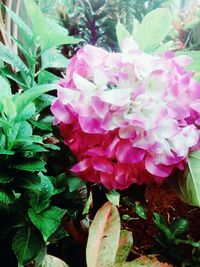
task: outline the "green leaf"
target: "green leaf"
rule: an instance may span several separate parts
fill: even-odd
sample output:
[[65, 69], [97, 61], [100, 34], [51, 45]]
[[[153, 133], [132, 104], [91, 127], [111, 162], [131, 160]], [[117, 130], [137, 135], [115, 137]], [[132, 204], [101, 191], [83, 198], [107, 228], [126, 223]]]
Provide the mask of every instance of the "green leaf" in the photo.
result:
[[55, 96], [53, 96], [48, 94], [44, 94], [40, 96], [34, 101], [36, 106], [37, 112], [38, 113], [39, 113], [44, 109], [50, 106], [53, 101], [55, 100]]
[[146, 212], [143, 206], [137, 201], [135, 203], [135, 209], [134, 210], [137, 215], [141, 218], [143, 219], [147, 219]]
[[16, 115], [16, 108], [14, 102], [13, 102], [11, 97], [7, 95], [4, 95], [4, 96], [1, 102], [3, 106], [3, 111], [6, 115], [6, 116], [10, 122], [11, 120], [12, 122], [13, 117], [14, 119]]
[[114, 190], [111, 190], [108, 192], [106, 194], [107, 199], [114, 205], [117, 206], [119, 206], [120, 199], [120, 195], [117, 191], [113, 189]]
[[114, 264], [117, 252], [119, 242], [120, 234], [120, 219], [118, 211], [116, 207], [111, 203], [107, 202], [100, 208], [95, 217], [89, 229], [89, 235], [87, 243], [86, 253], [86, 257], [87, 265], [89, 267], [97, 266], [106, 267], [112, 266]]
[[40, 173], [38, 176], [39, 176], [40, 180], [39, 182], [34, 184], [34, 186], [30, 181], [30, 184], [26, 184], [26, 188], [29, 189], [29, 195], [30, 199], [29, 202], [30, 204], [37, 213], [39, 213], [45, 209], [50, 205], [51, 199], [50, 200], [51, 197], [54, 193], [54, 189], [52, 184], [48, 177]]
[[152, 11], [145, 16], [142, 22], [138, 27], [137, 33], [135, 33], [135, 35], [136, 41], [141, 49], [146, 52], [153, 52], [161, 43], [167, 35], [169, 32], [172, 26], [172, 19], [169, 10], [166, 8], [159, 8]]
[[42, 54], [42, 69], [51, 68], [64, 68], [66, 69], [68, 65], [69, 61], [66, 57], [65, 57], [56, 49], [50, 49], [46, 51]]
[[42, 239], [38, 233], [32, 229], [30, 228], [25, 228], [25, 227], [18, 230], [13, 239], [12, 244], [12, 248], [18, 260], [18, 263], [21, 265], [27, 264], [31, 262], [38, 254], [44, 245], [44, 243]]
[[17, 114], [17, 115], [14, 119], [15, 122], [20, 122], [25, 121], [32, 117], [34, 114], [36, 110], [34, 103], [30, 103], [30, 104], [26, 106], [22, 112]]
[[187, 220], [185, 219], [177, 219], [173, 221], [170, 227], [171, 230], [173, 234], [174, 238], [184, 233], [186, 233], [186, 232], [189, 228], [189, 224]]
[[5, 7], [7, 12], [13, 21], [18, 27], [20, 32], [25, 40], [26, 40], [27, 44], [31, 45], [33, 41], [33, 33], [26, 23], [10, 9], [6, 6]]
[[[25, 4], [26, 10], [31, 20], [34, 36], [36, 40], [36, 44], [40, 45], [42, 50], [43, 51], [44, 51], [50, 48], [63, 44], [74, 44], [80, 42], [80, 40], [70, 36], [67, 36], [67, 31], [55, 22], [53, 20], [45, 18], [44, 14], [41, 11], [39, 7], [33, 0], [28, 0], [30, 1], [25, 1]], [[62, 28], [62, 33], [61, 31]]]
[[121, 263], [125, 262], [128, 256], [133, 245], [133, 240], [132, 233], [131, 231], [123, 230], [122, 230], [120, 234], [120, 238], [117, 253], [115, 263]]
[[71, 177], [67, 179], [68, 187], [69, 187], [69, 191], [72, 192], [78, 189], [84, 185], [85, 185], [85, 182], [83, 181], [78, 177]]
[[60, 224], [62, 218], [66, 212], [67, 211], [54, 206], [52, 206], [40, 213], [36, 213], [34, 209], [29, 209], [28, 213], [30, 218], [32, 222], [40, 231], [43, 236], [44, 240], [47, 241], [50, 236], [56, 231]]
[[0, 99], [1, 99], [5, 96], [10, 96], [11, 94], [11, 89], [9, 84], [1, 75], [0, 78]]
[[118, 21], [116, 27], [116, 32], [117, 38], [119, 45], [120, 48], [122, 48], [122, 44], [124, 40], [124, 39], [128, 37], [128, 39], [131, 35], [130, 34], [123, 25], [123, 23], [122, 25], [118, 19]]
[[0, 183], [4, 184], [9, 183], [14, 179], [13, 175], [10, 174], [3, 171], [1, 171], [0, 174]]
[[26, 75], [30, 73], [28, 68], [23, 62], [20, 58], [20, 57], [14, 54], [11, 49], [10, 49], [4, 45], [0, 42], [0, 59], [4, 61], [9, 64], [18, 69], [23, 73]]
[[173, 234], [171, 230], [167, 224], [163, 216], [155, 212], [153, 213], [154, 215], [154, 222], [158, 229], [164, 233], [168, 239], [173, 239]]
[[57, 83], [60, 79], [61, 78], [57, 76], [48, 71], [44, 70], [41, 70], [38, 76], [38, 82], [40, 85], [49, 83], [49, 84], [53, 83]]
[[59, 86], [51, 84], [46, 84], [44, 85], [40, 85], [32, 88], [26, 91], [21, 94], [19, 94], [15, 95], [14, 101], [16, 106], [17, 113], [20, 114], [25, 108], [26, 107], [38, 97], [47, 92], [53, 90], [57, 89]]
[[43, 160], [39, 159], [27, 159], [23, 162], [17, 163], [12, 165], [13, 168], [21, 170], [33, 172], [40, 171], [46, 171], [45, 167], [46, 163]]
[[8, 205], [6, 204], [10, 204], [14, 202], [15, 201], [15, 197], [12, 191], [0, 190], [0, 203]]
[[188, 168], [187, 168], [182, 176], [181, 175], [174, 181], [172, 181], [173, 188], [174, 188], [182, 200], [192, 205], [196, 206], [200, 206], [200, 182], [199, 178], [200, 174], [200, 150], [191, 153], [188, 158]]
[[32, 136], [32, 128], [30, 124], [26, 121], [22, 121], [24, 122], [15, 123], [12, 128], [9, 134], [9, 148], [11, 149], [15, 147], [19, 144], [19, 142], [23, 143], [23, 145], [27, 145], [28, 144], [24, 142], [32, 143], [31, 140], [27, 140]]
[[15, 151], [8, 150], [2, 149], [0, 149], [0, 155], [14, 155], [15, 153]]
[[32, 125], [37, 128], [41, 130], [47, 131], [51, 131], [52, 130], [51, 126], [53, 125], [50, 126], [46, 124], [39, 121], [36, 121], [32, 119], [31, 122]]
[[91, 191], [89, 194], [89, 196], [86, 201], [84, 205], [84, 206], [83, 210], [82, 215], [84, 215], [88, 214], [91, 206], [93, 202], [93, 198], [92, 193]]

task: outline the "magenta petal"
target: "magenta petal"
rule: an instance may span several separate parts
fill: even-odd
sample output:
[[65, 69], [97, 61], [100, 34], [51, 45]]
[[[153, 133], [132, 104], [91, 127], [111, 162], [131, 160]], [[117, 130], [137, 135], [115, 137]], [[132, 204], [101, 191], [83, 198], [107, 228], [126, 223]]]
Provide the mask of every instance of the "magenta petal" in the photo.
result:
[[82, 172], [86, 170], [90, 167], [90, 163], [88, 159], [85, 159], [81, 161], [75, 165], [71, 168], [71, 171], [77, 173]]
[[98, 171], [103, 172], [110, 174], [113, 172], [113, 165], [107, 160], [103, 158], [93, 158], [92, 162], [94, 169]]
[[155, 164], [152, 157], [148, 156], [147, 156], [145, 160], [145, 166], [148, 172], [156, 176], [161, 177], [166, 177], [170, 175], [172, 171], [172, 166], [168, 166], [162, 165], [161, 164], [157, 165]]

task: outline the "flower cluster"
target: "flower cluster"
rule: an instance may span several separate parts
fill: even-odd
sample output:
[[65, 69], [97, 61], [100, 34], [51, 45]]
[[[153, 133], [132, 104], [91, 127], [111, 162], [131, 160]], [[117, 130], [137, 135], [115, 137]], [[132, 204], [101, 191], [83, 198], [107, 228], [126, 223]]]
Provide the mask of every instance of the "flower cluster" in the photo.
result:
[[61, 87], [58, 91], [58, 95], [51, 108], [55, 118], [55, 124], [60, 124], [60, 130], [65, 142], [70, 148], [79, 162], [71, 170], [87, 181], [102, 183], [106, 188], [125, 189], [133, 183], [141, 184], [150, 182], [154, 180], [159, 183], [176, 169], [184, 169], [188, 153], [199, 148], [200, 101], [200, 84], [195, 81], [191, 71], [186, 71], [185, 66], [191, 63], [191, 59], [186, 56], [176, 56], [171, 52], [154, 55], [149, 55], [142, 52], [132, 40], [126, 38], [121, 53], [111, 53], [96, 47], [88, 45], [79, 50], [71, 60], [65, 77], [60, 82]]

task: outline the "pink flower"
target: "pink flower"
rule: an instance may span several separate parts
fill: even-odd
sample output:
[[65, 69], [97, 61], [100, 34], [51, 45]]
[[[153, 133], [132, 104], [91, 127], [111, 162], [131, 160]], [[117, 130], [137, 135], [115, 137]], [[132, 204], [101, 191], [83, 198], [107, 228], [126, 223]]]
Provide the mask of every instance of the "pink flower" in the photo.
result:
[[176, 169], [183, 169], [186, 163], [187, 157], [190, 152], [199, 149], [200, 101], [200, 84], [193, 79], [192, 71], [186, 71], [185, 66], [191, 63], [191, 58], [184, 56], [176, 56], [171, 52], [154, 55], [149, 55], [139, 50], [138, 46], [131, 40], [125, 40], [121, 53], [111, 53], [99, 48], [88, 45], [81, 49], [77, 53], [71, 60], [65, 76], [60, 82], [61, 87], [58, 91], [58, 96], [52, 105], [51, 109], [55, 117], [55, 124], [60, 124], [60, 132], [64, 139], [66, 145], [68, 145], [79, 162], [71, 169], [85, 180], [97, 183], [101, 183], [108, 188], [123, 189], [128, 187], [133, 183], [139, 184], [154, 181], [160, 183]]

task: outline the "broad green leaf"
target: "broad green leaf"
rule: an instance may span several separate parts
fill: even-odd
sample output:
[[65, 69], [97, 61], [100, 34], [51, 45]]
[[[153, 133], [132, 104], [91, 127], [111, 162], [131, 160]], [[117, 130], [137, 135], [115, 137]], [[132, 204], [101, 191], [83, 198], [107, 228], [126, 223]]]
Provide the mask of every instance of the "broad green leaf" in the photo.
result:
[[33, 33], [26, 23], [10, 9], [9, 8], [5, 6], [7, 12], [13, 21], [18, 27], [19, 30], [23, 37], [29, 45], [31, 45], [33, 41]]
[[54, 84], [46, 84], [44, 85], [40, 85], [32, 88], [20, 94], [15, 95], [14, 101], [16, 106], [17, 113], [20, 114], [25, 108], [28, 105], [32, 102], [38, 97], [43, 94], [49, 91], [54, 90], [58, 88], [58, 86]]
[[120, 263], [115, 264], [111, 267], [173, 267], [173, 265], [166, 263], [160, 262], [155, 256], [149, 257], [151, 256], [141, 256], [135, 260], [130, 262]]
[[177, 219], [173, 221], [170, 227], [171, 231], [172, 231], [174, 238], [175, 238], [186, 232], [189, 228], [189, 224], [187, 220], [185, 219]]
[[183, 201], [187, 202], [188, 204], [196, 206], [200, 206], [200, 178], [199, 180], [200, 174], [200, 151], [195, 151], [190, 154], [188, 158], [188, 167], [185, 171], [183, 175], [181, 175], [172, 181], [171, 182], [173, 187]]
[[119, 20], [118, 21], [116, 27], [116, 32], [117, 38], [119, 45], [120, 48], [122, 48], [122, 46], [124, 39], [128, 37], [128, 39], [131, 35], [130, 34]]
[[12, 121], [16, 115], [16, 108], [14, 103], [11, 97], [7, 95], [4, 95], [4, 96], [1, 102], [3, 107], [3, 111], [5, 115], [6, 113], [6, 117], [8, 118], [8, 121]]
[[40, 85], [44, 84], [48, 84], [57, 83], [60, 79], [61, 78], [57, 76], [50, 72], [45, 70], [41, 70], [38, 76], [38, 84]]
[[34, 184], [34, 186], [31, 182], [28, 186], [28, 184], [26, 184], [26, 188], [29, 189], [29, 195], [30, 199], [29, 202], [30, 204], [37, 213], [39, 213], [45, 209], [50, 205], [51, 199], [50, 200], [51, 197], [54, 193], [54, 189], [52, 184], [48, 177], [40, 173], [38, 176], [39, 176], [40, 180], [39, 182]]
[[66, 212], [67, 211], [54, 206], [52, 206], [40, 213], [36, 213], [34, 209], [29, 209], [28, 213], [30, 218], [32, 222], [40, 231], [43, 236], [44, 240], [47, 241], [50, 236], [56, 231], [60, 224], [62, 218]]
[[66, 57], [65, 57], [56, 49], [49, 49], [43, 53], [41, 59], [42, 57], [42, 69], [51, 68], [64, 68], [66, 69], [68, 65], [69, 61]]
[[125, 262], [128, 256], [133, 245], [133, 241], [132, 232], [126, 230], [122, 230], [120, 234], [120, 238], [117, 253], [115, 263], [121, 263]]
[[138, 27], [138, 31], [135, 35], [136, 41], [141, 49], [146, 52], [153, 52], [161, 43], [167, 35], [169, 32], [172, 26], [172, 19], [169, 10], [166, 8], [159, 8], [152, 11], [145, 16], [142, 22]]
[[20, 265], [25, 265], [31, 262], [37, 255], [44, 245], [44, 242], [38, 233], [34, 230], [30, 228], [25, 228], [25, 227], [18, 230], [13, 239], [12, 244], [12, 248], [17, 258]]
[[120, 195], [117, 191], [113, 189], [114, 190], [111, 190], [108, 192], [106, 194], [107, 199], [114, 205], [117, 206], [119, 206], [120, 199]]
[[46, 163], [42, 160], [36, 159], [27, 159], [23, 162], [17, 163], [12, 165], [13, 168], [21, 170], [33, 172], [40, 171], [46, 171], [45, 167]]
[[44, 152], [48, 152], [48, 150], [43, 147], [43, 146], [35, 144], [30, 144], [32, 145], [28, 145], [24, 147], [24, 151], [30, 151], [32, 153]]
[[59, 267], [69, 267], [65, 262], [58, 258], [54, 256], [50, 255], [46, 255], [44, 260], [41, 265], [41, 267], [54, 267], [52, 266]]
[[9, 191], [3, 190], [1, 188], [0, 193], [0, 203], [3, 204], [7, 204], [5, 205], [10, 204], [11, 204], [15, 201], [15, 197], [12, 191]]
[[50, 106], [53, 101], [54, 99], [55, 101], [55, 96], [53, 96], [48, 94], [44, 94], [40, 96], [37, 99], [36, 98], [34, 102], [36, 106], [36, 112], [39, 113], [44, 109]]
[[120, 219], [118, 211], [116, 207], [111, 203], [107, 202], [100, 208], [95, 217], [89, 229], [89, 234], [87, 243], [86, 254], [87, 267], [92, 267], [96, 266], [107, 267], [112, 266], [115, 262], [119, 242], [120, 234]]
[[69, 187], [69, 191], [72, 192], [78, 189], [84, 185], [85, 185], [85, 182], [83, 181], [78, 177], [71, 177], [67, 179], [68, 187]]
[[32, 119], [31, 122], [33, 126], [41, 130], [50, 131], [52, 130], [51, 126], [53, 125], [50, 126], [46, 124], [39, 121], [36, 121]]
[[0, 99], [1, 99], [5, 96], [10, 96], [11, 94], [11, 89], [9, 84], [1, 75], [0, 78]]
[[15, 153], [15, 151], [8, 150], [2, 149], [0, 149], [0, 155], [14, 155]]
[[32, 0], [31, 0], [23, 2], [25, 3], [26, 10], [31, 20], [34, 36], [36, 40], [36, 44], [40, 45], [43, 52], [48, 49], [57, 46], [64, 44], [74, 44], [80, 42], [80, 40], [70, 36], [67, 36], [67, 30], [63, 28], [61, 33], [61, 29], [62, 27], [59, 25], [54, 21], [50, 19], [47, 20], [37, 4]]
[[0, 59], [16, 68], [20, 70], [25, 75], [29, 74], [30, 73], [28, 68], [20, 58], [20, 57], [14, 54], [12, 50], [7, 47], [0, 42]]
[[[15, 123], [12, 128], [10, 132], [9, 133], [9, 147], [10, 149], [14, 147], [20, 142], [28, 141], [30, 144], [32, 140], [28, 140], [28, 138], [32, 137], [32, 128], [30, 124], [26, 121], [22, 121], [24, 122]], [[24, 144], [25, 146], [25, 143]]]
[[33, 116], [36, 110], [34, 103], [30, 103], [30, 104], [26, 106], [22, 112], [17, 114], [17, 115], [14, 119], [15, 122], [21, 122], [27, 120]]

